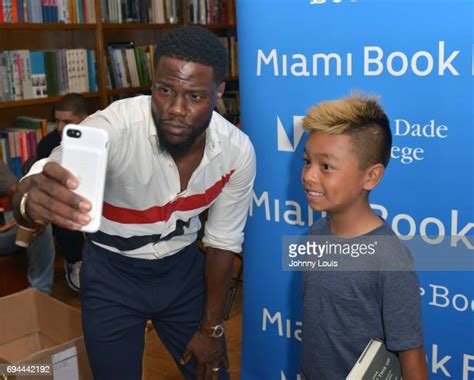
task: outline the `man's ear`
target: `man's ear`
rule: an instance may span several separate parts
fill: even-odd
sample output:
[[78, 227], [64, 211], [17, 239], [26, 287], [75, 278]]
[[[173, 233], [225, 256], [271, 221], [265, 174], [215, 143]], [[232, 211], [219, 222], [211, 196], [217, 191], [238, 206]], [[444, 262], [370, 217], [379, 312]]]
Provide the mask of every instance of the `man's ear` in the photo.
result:
[[370, 191], [371, 190], [375, 188], [380, 182], [383, 176], [385, 170], [384, 166], [380, 163], [376, 163], [378, 164], [373, 165], [366, 169], [366, 172], [364, 182], [364, 190]]
[[225, 82], [222, 82], [217, 88], [216, 95], [217, 93], [217, 99], [222, 98], [223, 94], [225, 90]]

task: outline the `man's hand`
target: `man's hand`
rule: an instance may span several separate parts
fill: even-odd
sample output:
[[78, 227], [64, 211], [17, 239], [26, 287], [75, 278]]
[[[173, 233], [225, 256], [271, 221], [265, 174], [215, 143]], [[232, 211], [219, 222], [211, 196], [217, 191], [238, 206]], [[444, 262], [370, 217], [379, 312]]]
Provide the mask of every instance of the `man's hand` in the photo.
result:
[[228, 371], [228, 359], [225, 347], [225, 340], [224, 336], [220, 338], [212, 338], [202, 331], [198, 330], [193, 336], [187, 345], [184, 353], [181, 359], [181, 364], [184, 365], [190, 360], [193, 355], [196, 359], [197, 363], [196, 380], [214, 380], [218, 379], [220, 371]]
[[[91, 208], [90, 202], [71, 191], [78, 187], [78, 180], [68, 171], [56, 163], [50, 162], [45, 165], [42, 173], [27, 178], [19, 184], [18, 189], [13, 198], [13, 208], [15, 212], [15, 218], [27, 227], [43, 224], [52, 223], [65, 228], [76, 230], [87, 224], [90, 220], [88, 212]], [[20, 203], [23, 196], [27, 191], [28, 195], [26, 201], [25, 208], [28, 219], [24, 219], [20, 212]]]
[[[233, 252], [210, 247], [206, 247], [205, 276], [206, 296], [203, 317], [200, 325], [214, 326], [221, 324], [223, 320], [225, 304], [232, 274], [234, 256]], [[188, 344], [181, 360], [182, 364], [186, 364], [193, 355], [196, 359], [197, 363], [196, 379], [214, 380], [219, 378], [219, 372], [228, 370], [228, 361], [224, 336], [217, 338], [211, 337], [209, 333], [200, 329], [193, 336]]]
[[16, 225], [16, 221], [14, 219], [7, 221], [5, 224], [1, 225], [0, 226], [0, 233], [3, 233], [9, 230], [15, 226]]

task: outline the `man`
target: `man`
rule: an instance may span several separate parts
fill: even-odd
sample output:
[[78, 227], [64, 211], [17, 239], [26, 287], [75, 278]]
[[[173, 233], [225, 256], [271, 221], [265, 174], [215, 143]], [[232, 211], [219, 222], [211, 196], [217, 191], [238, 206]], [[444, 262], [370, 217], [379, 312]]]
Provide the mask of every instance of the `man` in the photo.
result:
[[[242, 251], [243, 233], [255, 175], [255, 154], [248, 137], [212, 110], [225, 89], [224, 80], [228, 55], [215, 35], [203, 28], [189, 27], [172, 30], [157, 43], [155, 58], [155, 74], [151, 97], [143, 96], [117, 101], [104, 110], [87, 118], [82, 124], [107, 130], [109, 137], [109, 154], [103, 212], [100, 230], [89, 237], [85, 245], [81, 275], [81, 292], [84, 334], [91, 366], [96, 379], [140, 379], [146, 319], [151, 319], [157, 332], [187, 379], [228, 378], [223, 319], [224, 307], [231, 277], [234, 253]], [[31, 171], [31, 177], [24, 180], [15, 196], [16, 216], [25, 223], [50, 222], [73, 229], [78, 229], [89, 222], [90, 203], [71, 192], [77, 185], [77, 179], [56, 163], [39, 162]], [[204, 258], [194, 243], [200, 228], [199, 214], [209, 208], [203, 241], [208, 249]], [[57, 160], [60, 151], [56, 150], [50, 159]]]
[[[51, 226], [48, 225], [44, 230], [36, 235], [27, 249], [28, 261], [28, 271], [27, 275], [30, 286], [49, 295], [53, 286], [55, 252], [54, 243], [52, 236]], [[13, 254], [20, 248], [15, 245], [16, 235], [16, 222], [11, 220], [0, 226], [0, 255], [8, 255]], [[17, 187], [17, 179], [9, 170], [5, 163], [0, 160], [0, 195], [6, 195], [11, 198]]]
[[62, 133], [66, 125], [71, 124], [79, 124], [88, 116], [86, 100], [82, 94], [75, 93], [71, 93], [62, 97], [59, 102], [55, 105], [54, 112], [57, 127], [40, 141], [38, 145], [38, 159], [48, 158], [53, 149], [60, 145]]
[[[62, 132], [66, 125], [71, 124], [78, 124], [84, 120], [87, 116], [87, 104], [83, 94], [71, 93], [62, 97], [59, 102], [55, 105], [55, 111], [54, 111], [57, 128], [51, 132], [40, 141], [38, 145], [38, 159], [48, 158], [53, 149], [60, 145]], [[65, 274], [68, 285], [75, 291], [80, 291], [80, 280], [79, 275], [82, 262], [82, 251], [84, 243], [83, 233], [77, 231], [73, 231], [53, 225], [53, 230], [56, 240], [64, 255], [65, 259]]]

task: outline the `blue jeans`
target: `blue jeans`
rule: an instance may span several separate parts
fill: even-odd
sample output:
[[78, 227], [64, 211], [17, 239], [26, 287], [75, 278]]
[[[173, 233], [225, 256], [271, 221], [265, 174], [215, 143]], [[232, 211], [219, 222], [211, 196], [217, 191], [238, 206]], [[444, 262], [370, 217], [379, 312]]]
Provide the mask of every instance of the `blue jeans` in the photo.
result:
[[[51, 225], [48, 225], [46, 229], [38, 236], [34, 237], [30, 245], [27, 249], [28, 259], [28, 279], [30, 286], [38, 290], [47, 294], [51, 293], [53, 283], [54, 271], [55, 250]], [[16, 227], [0, 234], [0, 255], [10, 255], [18, 251], [19, 247], [15, 245]]]

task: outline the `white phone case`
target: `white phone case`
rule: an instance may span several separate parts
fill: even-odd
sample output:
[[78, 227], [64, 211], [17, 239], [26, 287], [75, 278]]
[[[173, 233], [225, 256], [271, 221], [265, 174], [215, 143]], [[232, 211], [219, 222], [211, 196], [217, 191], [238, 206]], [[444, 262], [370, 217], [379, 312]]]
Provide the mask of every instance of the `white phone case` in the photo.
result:
[[63, 131], [61, 144], [62, 148], [62, 154], [61, 165], [72, 173], [78, 179], [79, 183], [78, 187], [75, 192], [90, 201], [92, 205], [92, 209], [89, 213], [91, 219], [90, 223], [82, 227], [80, 231], [89, 232], [95, 232], [99, 229], [101, 220], [105, 180], [107, 163], [108, 147], [108, 135], [106, 131], [100, 129], [79, 125], [69, 124]]

